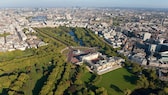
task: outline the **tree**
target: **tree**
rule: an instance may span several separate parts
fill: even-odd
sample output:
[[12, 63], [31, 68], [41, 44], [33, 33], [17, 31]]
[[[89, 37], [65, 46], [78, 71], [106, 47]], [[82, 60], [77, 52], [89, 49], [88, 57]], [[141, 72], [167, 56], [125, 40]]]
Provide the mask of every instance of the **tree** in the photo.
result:
[[150, 79], [152, 80], [156, 80], [157, 78], [156, 70], [150, 70], [149, 75]]
[[149, 83], [146, 77], [144, 77], [146, 76], [142, 74], [138, 80], [137, 81], [137, 86], [140, 88], [148, 88], [149, 87]]
[[89, 89], [85, 88], [83, 90], [83, 95], [88, 95], [88, 90]]
[[149, 87], [153, 89], [157, 88], [156, 87], [155, 83], [153, 81], [149, 81]]
[[165, 87], [164, 90], [165, 93], [168, 94], [168, 87]]
[[142, 68], [140, 67], [141, 66], [135, 63], [133, 63], [132, 66], [132, 71], [133, 73], [137, 73], [142, 72]]
[[95, 93], [91, 90], [89, 90], [88, 95], [95, 95]]
[[8, 91], [8, 95], [14, 95], [15, 91]]
[[105, 88], [101, 87], [97, 89], [96, 90], [96, 95], [108, 95], [107, 92], [107, 90]]
[[165, 92], [162, 90], [158, 92], [158, 95], [165, 95]]
[[131, 90], [129, 89], [125, 89], [124, 91], [124, 95], [130, 95], [131, 94]]
[[77, 95], [83, 95], [81, 91], [79, 91], [78, 90]]

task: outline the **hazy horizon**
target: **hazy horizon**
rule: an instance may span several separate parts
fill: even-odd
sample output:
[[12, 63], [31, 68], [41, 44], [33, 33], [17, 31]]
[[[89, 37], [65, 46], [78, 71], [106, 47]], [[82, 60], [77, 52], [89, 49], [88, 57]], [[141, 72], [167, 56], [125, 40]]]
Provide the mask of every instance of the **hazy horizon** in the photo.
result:
[[4, 1], [0, 1], [0, 7], [2, 8], [19, 7], [24, 7], [28, 8], [37, 7], [43, 8], [43, 7], [47, 8], [45, 7], [72, 7], [76, 6], [83, 7], [127, 7], [144, 8], [168, 8], [168, 0], [135, 0], [137, 1], [133, 0], [124, 0], [126, 1], [120, 0], [98, 0], [100, 1], [96, 0], [55, 0], [57, 1], [51, 0], [35, 0], [37, 1], [31, 0], [17, 0], [11, 1], [13, 0], [2, 0]]

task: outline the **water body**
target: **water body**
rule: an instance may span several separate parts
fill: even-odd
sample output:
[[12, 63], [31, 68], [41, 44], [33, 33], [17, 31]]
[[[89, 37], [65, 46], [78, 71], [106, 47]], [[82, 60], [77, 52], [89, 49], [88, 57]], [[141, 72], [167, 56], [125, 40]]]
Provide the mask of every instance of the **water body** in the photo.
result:
[[80, 44], [80, 46], [84, 46], [82, 39], [78, 39], [75, 34], [74, 31], [71, 30], [69, 33], [71, 37], [72, 36], [74, 40], [74, 41]]

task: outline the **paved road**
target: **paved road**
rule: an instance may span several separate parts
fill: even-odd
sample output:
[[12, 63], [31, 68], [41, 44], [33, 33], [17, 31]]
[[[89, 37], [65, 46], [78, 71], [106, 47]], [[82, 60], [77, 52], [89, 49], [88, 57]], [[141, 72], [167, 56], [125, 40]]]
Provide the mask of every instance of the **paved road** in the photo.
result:
[[73, 50], [71, 48], [68, 54], [67, 62], [71, 62], [72, 56], [73, 58]]

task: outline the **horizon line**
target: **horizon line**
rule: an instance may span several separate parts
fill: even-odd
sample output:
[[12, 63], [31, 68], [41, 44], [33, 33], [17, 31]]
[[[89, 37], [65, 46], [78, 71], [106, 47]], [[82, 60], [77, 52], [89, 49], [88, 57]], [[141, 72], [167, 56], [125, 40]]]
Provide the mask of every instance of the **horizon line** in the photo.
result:
[[14, 7], [15, 6], [11, 7], [0, 7], [1, 9], [6, 8], [4, 9], [9, 8], [125, 8], [128, 9], [130, 8], [133, 9], [131, 8], [135, 9], [133, 8], [137, 9], [135, 8], [140, 9], [168, 9], [168, 7], [133, 7], [119, 6], [112, 6], [114, 7], [106, 6], [108, 7], [102, 6], [47, 6], [49, 7], [45, 6], [45, 7], [44, 6], [40, 7], [39, 6], [35, 7], [24, 7], [20, 6]]

